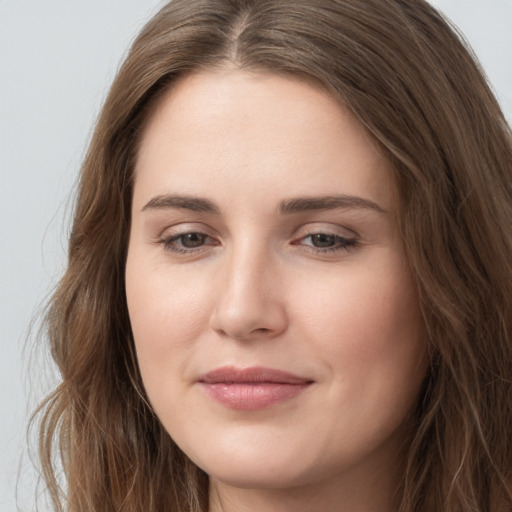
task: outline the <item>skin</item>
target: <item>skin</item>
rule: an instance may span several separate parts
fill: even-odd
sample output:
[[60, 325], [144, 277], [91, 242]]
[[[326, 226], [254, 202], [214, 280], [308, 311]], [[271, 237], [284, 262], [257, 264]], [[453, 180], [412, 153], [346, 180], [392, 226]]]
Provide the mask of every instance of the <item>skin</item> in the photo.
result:
[[[136, 168], [129, 247], [126, 268], [127, 300], [141, 373], [149, 399], [165, 428], [187, 455], [210, 475], [210, 511], [317, 511], [384, 512], [394, 510], [394, 495], [400, 482], [409, 414], [417, 398], [426, 369], [424, 332], [415, 284], [405, 256], [396, 218], [397, 198], [391, 167], [358, 122], [344, 107], [315, 85], [276, 75], [229, 69], [193, 74], [179, 80], [161, 100], [145, 127]], [[202, 374], [228, 364], [241, 368], [262, 366], [283, 370], [313, 381], [303, 393], [260, 410], [236, 410], [214, 401], [197, 381]], [[336, 208], [303, 202], [300, 211], [289, 206], [294, 198], [331, 198], [337, 196], [357, 197]], [[209, 201], [214, 211], [194, 211], [198, 198]], [[178, 205], [169, 196], [188, 197], [191, 203]], [[291, 211], [281, 211], [284, 202]]]

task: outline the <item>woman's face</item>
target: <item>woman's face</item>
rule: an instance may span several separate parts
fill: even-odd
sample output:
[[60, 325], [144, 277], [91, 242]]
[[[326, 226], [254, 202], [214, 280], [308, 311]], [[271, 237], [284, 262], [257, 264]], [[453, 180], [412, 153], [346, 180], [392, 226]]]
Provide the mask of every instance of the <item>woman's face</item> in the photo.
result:
[[397, 198], [390, 166], [353, 116], [320, 88], [291, 78], [226, 70], [183, 77], [163, 98], [145, 128], [136, 167], [131, 228], [126, 271], [127, 300], [141, 373], [149, 399], [164, 427], [185, 453], [217, 482], [244, 487], [293, 487], [351, 474], [377, 475], [392, 471], [407, 428], [407, 416], [417, 398], [426, 367], [424, 333], [416, 291], [397, 226]]

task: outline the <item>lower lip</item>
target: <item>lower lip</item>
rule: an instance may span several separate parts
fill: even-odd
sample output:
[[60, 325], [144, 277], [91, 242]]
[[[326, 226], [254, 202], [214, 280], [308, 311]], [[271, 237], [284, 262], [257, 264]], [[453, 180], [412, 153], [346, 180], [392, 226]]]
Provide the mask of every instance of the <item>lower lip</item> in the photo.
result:
[[307, 383], [294, 384], [284, 383], [202, 383], [203, 387], [208, 395], [218, 402], [232, 409], [249, 410], [255, 410], [267, 408], [295, 397], [304, 391], [311, 384]]

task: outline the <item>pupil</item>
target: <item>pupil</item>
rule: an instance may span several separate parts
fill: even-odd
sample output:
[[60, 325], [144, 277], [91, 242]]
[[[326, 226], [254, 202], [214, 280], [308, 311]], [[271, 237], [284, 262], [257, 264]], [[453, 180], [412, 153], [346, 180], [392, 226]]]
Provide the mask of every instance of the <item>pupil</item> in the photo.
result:
[[204, 242], [204, 235], [197, 233], [188, 233], [182, 237], [182, 245], [188, 248], [192, 248], [201, 246]]
[[316, 235], [312, 235], [312, 241], [314, 246], [317, 247], [329, 247], [333, 246], [335, 242], [335, 238], [333, 235], [319, 234], [314, 234]]

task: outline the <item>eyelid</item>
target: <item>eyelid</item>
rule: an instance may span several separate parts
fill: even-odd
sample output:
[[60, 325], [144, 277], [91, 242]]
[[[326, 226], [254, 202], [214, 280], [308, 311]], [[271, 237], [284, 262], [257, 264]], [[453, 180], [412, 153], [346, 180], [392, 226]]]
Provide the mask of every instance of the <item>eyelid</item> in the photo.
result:
[[[360, 245], [360, 237], [354, 231], [343, 226], [329, 224], [328, 226], [324, 223], [311, 223], [301, 226], [294, 235], [291, 245], [296, 247], [304, 253], [321, 257], [340, 256], [349, 252]], [[333, 238], [333, 245], [325, 247], [314, 245], [313, 238], [316, 235], [325, 235]], [[308, 238], [311, 239], [312, 244], [304, 243]]]
[[157, 241], [163, 238], [169, 238], [175, 236], [183, 235], [189, 233], [200, 233], [209, 236], [213, 238], [218, 238], [218, 233], [210, 227], [202, 223], [198, 222], [180, 222], [170, 225], [166, 225], [163, 229], [159, 229], [155, 237], [156, 242]]
[[[196, 256], [209, 251], [214, 247], [220, 245], [218, 234], [211, 227], [199, 222], [181, 222], [171, 225], [167, 225], [164, 229], [160, 229], [158, 233], [153, 240], [156, 245], [161, 246], [164, 251], [177, 256]], [[205, 242], [197, 247], [187, 247], [180, 243], [180, 238], [184, 237], [188, 234], [197, 234], [205, 237]]]
[[319, 222], [312, 222], [301, 226], [296, 230], [293, 236], [295, 238], [300, 238], [308, 235], [321, 234], [327, 234], [341, 237], [349, 239], [359, 239], [360, 235], [352, 229], [338, 224]]
[[[197, 231], [189, 231], [191, 230], [180, 233], [161, 237], [157, 242], [158, 244], [162, 246], [163, 250], [176, 255], [188, 256], [192, 256], [207, 252], [216, 246], [220, 245], [216, 240], [216, 239], [205, 233]], [[205, 237], [204, 243], [203, 243], [195, 247], [187, 247], [178, 243], [179, 239], [187, 235], [188, 234], [197, 234]]]

